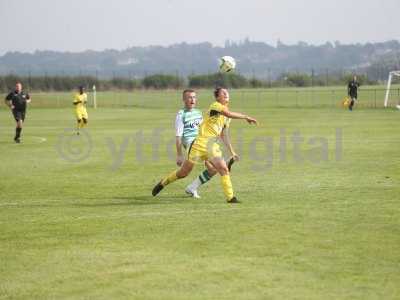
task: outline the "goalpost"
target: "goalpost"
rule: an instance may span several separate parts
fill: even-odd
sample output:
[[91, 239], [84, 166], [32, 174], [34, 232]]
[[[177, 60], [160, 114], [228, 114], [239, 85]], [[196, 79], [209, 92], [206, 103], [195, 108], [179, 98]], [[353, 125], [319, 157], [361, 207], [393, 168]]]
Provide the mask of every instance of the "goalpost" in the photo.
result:
[[393, 76], [399, 76], [400, 78], [400, 70], [398, 71], [391, 71], [389, 74], [389, 76], [387, 84], [385, 99], [384, 103], [384, 107], [387, 107], [388, 105], [389, 97], [390, 93], [390, 89]]

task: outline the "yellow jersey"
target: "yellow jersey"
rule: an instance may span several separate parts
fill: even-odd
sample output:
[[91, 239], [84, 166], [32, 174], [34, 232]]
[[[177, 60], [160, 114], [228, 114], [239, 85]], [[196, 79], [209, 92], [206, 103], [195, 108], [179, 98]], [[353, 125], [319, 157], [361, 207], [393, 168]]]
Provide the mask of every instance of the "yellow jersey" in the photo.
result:
[[200, 139], [202, 138], [219, 137], [224, 127], [229, 127], [230, 119], [221, 114], [221, 111], [226, 107], [217, 101], [211, 104], [205, 118], [201, 124], [199, 129], [198, 138]]
[[74, 96], [74, 102], [73, 102], [75, 105], [77, 110], [78, 109], [85, 108], [87, 100], [87, 94], [85, 93], [82, 94], [78, 93]]

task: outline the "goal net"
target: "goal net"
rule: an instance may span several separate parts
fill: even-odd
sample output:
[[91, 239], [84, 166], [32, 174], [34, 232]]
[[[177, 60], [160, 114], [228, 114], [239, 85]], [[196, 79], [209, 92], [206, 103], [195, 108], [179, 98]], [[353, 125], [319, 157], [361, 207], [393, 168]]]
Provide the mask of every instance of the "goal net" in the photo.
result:
[[389, 74], [389, 76], [387, 84], [385, 99], [384, 103], [384, 107], [387, 107], [388, 105], [390, 93], [390, 90], [393, 77], [396, 76], [400, 77], [400, 70], [398, 71], [391, 71]]

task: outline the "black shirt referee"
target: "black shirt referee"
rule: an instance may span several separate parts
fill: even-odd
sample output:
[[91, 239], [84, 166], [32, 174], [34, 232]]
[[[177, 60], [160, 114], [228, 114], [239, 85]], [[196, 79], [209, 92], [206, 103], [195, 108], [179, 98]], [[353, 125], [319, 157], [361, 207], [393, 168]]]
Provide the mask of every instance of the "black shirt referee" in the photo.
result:
[[29, 94], [22, 91], [22, 82], [17, 82], [15, 86], [15, 90], [11, 92], [6, 96], [5, 101], [10, 108], [15, 119], [16, 123], [16, 128], [14, 140], [16, 143], [20, 143], [20, 139], [22, 128], [23, 123], [25, 119], [27, 105], [31, 100]]
[[358, 88], [360, 85], [358, 81], [357, 80], [357, 76], [354, 76], [352, 82], [351, 80], [348, 84], [348, 95], [351, 99], [350, 105], [349, 106], [349, 110], [352, 111], [355, 101], [357, 100]]

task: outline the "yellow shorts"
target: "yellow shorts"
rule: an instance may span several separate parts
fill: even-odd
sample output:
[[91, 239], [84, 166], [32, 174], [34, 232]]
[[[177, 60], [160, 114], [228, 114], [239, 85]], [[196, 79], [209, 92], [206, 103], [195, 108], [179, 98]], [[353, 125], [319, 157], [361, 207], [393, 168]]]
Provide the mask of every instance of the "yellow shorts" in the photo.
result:
[[210, 138], [208, 139], [197, 139], [193, 142], [188, 151], [188, 160], [192, 162], [193, 163], [200, 163], [198, 162], [209, 160], [218, 157], [222, 157], [222, 152], [218, 143], [216, 143], [216, 139], [214, 138]]
[[77, 119], [79, 120], [85, 118], [83, 119], [88, 119], [88, 114], [86, 108], [77, 108], [75, 112], [76, 114]]

